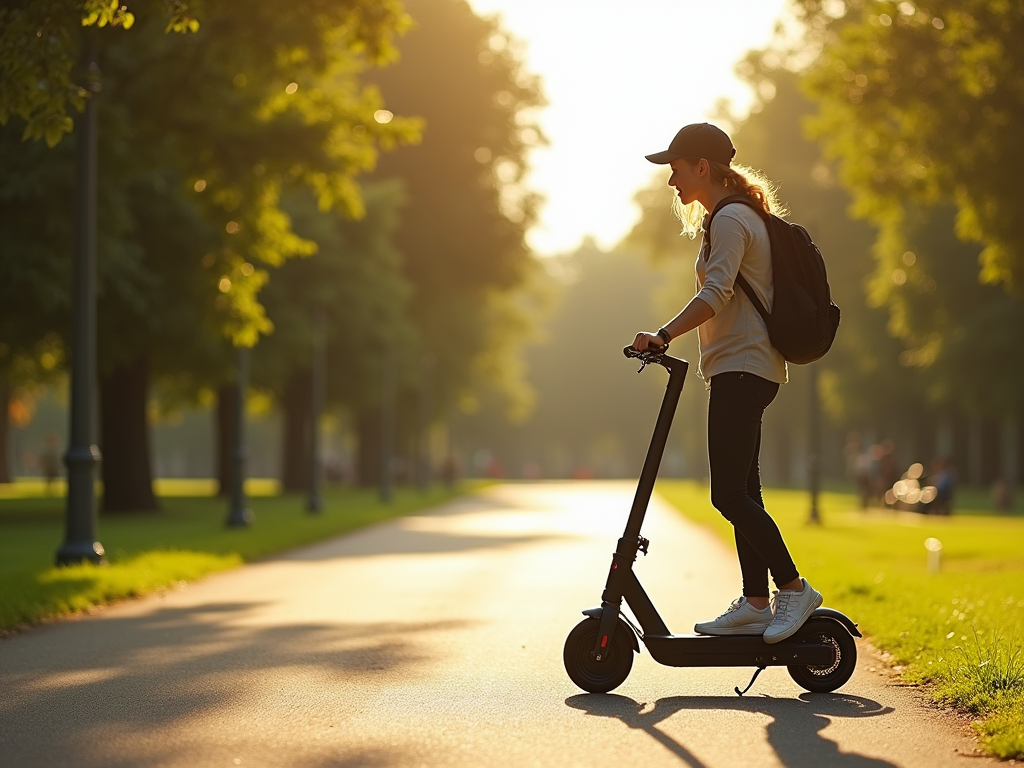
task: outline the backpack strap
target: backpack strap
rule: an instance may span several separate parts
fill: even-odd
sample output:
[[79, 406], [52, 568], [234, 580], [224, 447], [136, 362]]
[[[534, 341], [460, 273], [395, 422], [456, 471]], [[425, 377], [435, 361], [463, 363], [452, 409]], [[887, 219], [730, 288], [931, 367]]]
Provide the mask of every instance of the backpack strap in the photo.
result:
[[[704, 225], [706, 244], [703, 254], [704, 261], [708, 259], [711, 247], [711, 223], [716, 214], [726, 206], [732, 203], [741, 203], [753, 209], [763, 218], [767, 216], [765, 212], [753, 199], [746, 195], [736, 194], [722, 199], [711, 214], [706, 217]], [[770, 314], [764, 306], [744, 277], [738, 271], [735, 281], [747, 296], [767, 326]]]

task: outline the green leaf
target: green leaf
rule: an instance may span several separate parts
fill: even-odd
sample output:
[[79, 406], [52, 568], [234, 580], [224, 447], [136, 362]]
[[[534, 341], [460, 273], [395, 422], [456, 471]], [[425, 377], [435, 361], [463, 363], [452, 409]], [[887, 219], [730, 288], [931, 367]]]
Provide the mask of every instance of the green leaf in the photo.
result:
[[63, 137], [66, 132], [65, 128], [60, 123], [54, 122], [45, 128], [44, 139], [47, 145], [51, 148], [55, 147]]

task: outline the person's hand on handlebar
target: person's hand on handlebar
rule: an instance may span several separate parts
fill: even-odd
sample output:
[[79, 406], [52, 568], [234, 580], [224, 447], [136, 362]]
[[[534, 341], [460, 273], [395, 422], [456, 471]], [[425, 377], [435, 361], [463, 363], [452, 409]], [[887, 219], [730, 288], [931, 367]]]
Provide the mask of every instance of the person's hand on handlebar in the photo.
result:
[[639, 332], [636, 336], [631, 348], [638, 352], [657, 351], [668, 344], [672, 340], [680, 337], [694, 329], [713, 317], [715, 313], [709, 304], [696, 295], [680, 313], [656, 333]]
[[665, 341], [663, 337], [656, 333], [638, 332], [632, 345], [632, 348], [639, 352], [651, 350], [657, 350], [665, 346]]

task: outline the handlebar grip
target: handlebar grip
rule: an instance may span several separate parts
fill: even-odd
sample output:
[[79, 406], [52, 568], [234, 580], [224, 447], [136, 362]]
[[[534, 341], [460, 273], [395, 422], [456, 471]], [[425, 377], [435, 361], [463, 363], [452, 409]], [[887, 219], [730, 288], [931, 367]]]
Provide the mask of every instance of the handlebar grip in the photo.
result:
[[644, 355], [661, 354], [665, 353], [669, 345], [665, 344], [655, 348], [650, 348], [644, 352], [637, 351], [631, 346], [627, 346], [623, 348], [623, 354], [628, 358], [638, 358]]

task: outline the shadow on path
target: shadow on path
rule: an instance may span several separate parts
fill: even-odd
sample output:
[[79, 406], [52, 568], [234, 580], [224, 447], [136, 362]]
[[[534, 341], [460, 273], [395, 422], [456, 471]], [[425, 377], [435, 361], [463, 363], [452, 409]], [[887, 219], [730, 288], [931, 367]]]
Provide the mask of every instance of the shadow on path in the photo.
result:
[[657, 726], [671, 716], [684, 710], [728, 710], [764, 714], [774, 719], [767, 727], [768, 740], [785, 766], [794, 768], [896, 768], [894, 763], [854, 753], [840, 751], [836, 743], [822, 736], [821, 731], [831, 722], [830, 717], [855, 718], [882, 716], [892, 713], [893, 709], [867, 698], [842, 694], [805, 694], [796, 699], [779, 699], [767, 697], [668, 697], [657, 700], [653, 705], [639, 703], [630, 698], [613, 694], [581, 694], [566, 699], [566, 704], [593, 716], [615, 718], [632, 728], [645, 732], [665, 747], [684, 764], [693, 768], [709, 768], [699, 758]]
[[[3, 765], [59, 765], [71, 754], [84, 765], [120, 765], [106, 740], [144, 737], [165, 728], [202, 718], [204, 714], [262, 701], [265, 707], [302, 708], [312, 698], [328, 708], [345, 711], [344, 684], [361, 677], [369, 680], [397, 670], [413, 678], [429, 659], [418, 637], [424, 633], [458, 630], [467, 624], [459, 621], [296, 624], [281, 626], [251, 626], [250, 619], [258, 616], [265, 604], [254, 601], [204, 605], [197, 608], [165, 608], [140, 616], [120, 617], [45, 628], [6, 646], [0, 670], [0, 750]], [[289, 669], [302, 672], [282, 677]]]

